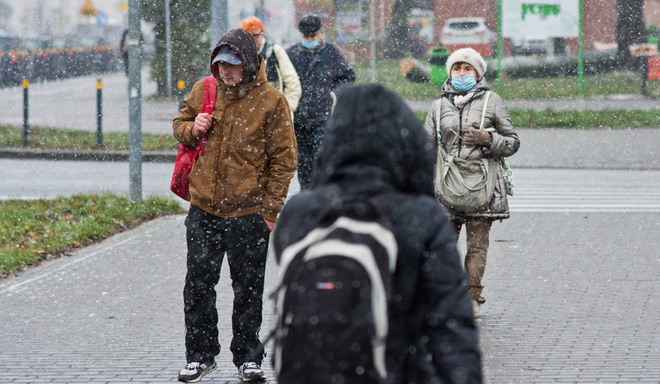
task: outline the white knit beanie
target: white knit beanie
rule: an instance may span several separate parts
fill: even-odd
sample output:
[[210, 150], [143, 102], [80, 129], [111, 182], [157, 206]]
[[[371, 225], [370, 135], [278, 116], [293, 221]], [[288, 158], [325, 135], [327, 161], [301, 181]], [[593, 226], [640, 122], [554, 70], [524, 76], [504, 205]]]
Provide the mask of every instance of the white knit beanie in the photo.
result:
[[451, 54], [447, 60], [446, 65], [446, 69], [449, 76], [451, 76], [451, 69], [454, 64], [460, 62], [464, 62], [470, 64], [474, 68], [478, 75], [478, 78], [482, 78], [487, 69], [487, 65], [485, 61], [482, 57], [478, 52], [471, 48], [462, 48], [455, 51]]

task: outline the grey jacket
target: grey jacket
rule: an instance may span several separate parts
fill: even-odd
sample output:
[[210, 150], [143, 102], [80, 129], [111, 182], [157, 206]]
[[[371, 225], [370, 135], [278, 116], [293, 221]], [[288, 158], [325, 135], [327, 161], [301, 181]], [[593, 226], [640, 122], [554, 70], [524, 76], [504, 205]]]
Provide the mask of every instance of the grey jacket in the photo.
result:
[[[450, 84], [448, 79], [442, 87], [441, 98], [433, 102], [425, 122], [425, 128], [437, 148], [438, 138], [437, 132], [438, 120], [440, 128], [440, 141], [447, 153], [465, 159], [479, 159], [483, 157], [507, 157], [516, 153], [520, 146], [520, 142], [509, 115], [500, 96], [495, 93], [491, 93], [487, 107], [484, 123], [485, 128], [495, 128], [490, 147], [464, 145], [461, 137], [464, 129], [480, 123], [484, 102], [484, 97], [489, 88], [487, 82], [483, 78], [467, 93], [473, 96], [460, 108], [455, 103], [455, 96], [466, 94], [457, 92]], [[463, 217], [485, 217], [495, 219], [504, 219], [509, 217], [509, 208], [505, 190], [504, 180], [500, 168], [493, 198], [487, 210], [476, 212], [461, 212], [449, 210], [452, 218]], [[438, 103], [440, 103], [441, 116], [438, 116]]]

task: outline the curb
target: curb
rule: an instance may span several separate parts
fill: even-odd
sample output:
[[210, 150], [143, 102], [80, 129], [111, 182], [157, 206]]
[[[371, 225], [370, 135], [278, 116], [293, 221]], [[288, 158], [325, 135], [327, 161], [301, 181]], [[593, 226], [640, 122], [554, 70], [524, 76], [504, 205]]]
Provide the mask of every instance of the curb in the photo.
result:
[[[129, 151], [116, 151], [99, 149], [79, 150], [53, 149], [25, 148], [0, 148], [0, 158], [13, 159], [28, 159], [51, 160], [80, 161], [106, 161], [115, 162], [122, 161], [124, 162], [129, 161]], [[156, 163], [174, 163], [176, 158], [176, 151], [142, 151], [142, 161]]]

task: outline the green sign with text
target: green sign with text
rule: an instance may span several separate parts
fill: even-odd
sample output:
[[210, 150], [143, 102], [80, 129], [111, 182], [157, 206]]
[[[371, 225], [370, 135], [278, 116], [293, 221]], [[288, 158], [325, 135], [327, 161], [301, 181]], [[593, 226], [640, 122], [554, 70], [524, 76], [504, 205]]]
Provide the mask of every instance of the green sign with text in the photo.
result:
[[519, 38], [528, 38], [577, 37], [579, 32], [579, 0], [502, 0], [502, 33], [504, 37]]

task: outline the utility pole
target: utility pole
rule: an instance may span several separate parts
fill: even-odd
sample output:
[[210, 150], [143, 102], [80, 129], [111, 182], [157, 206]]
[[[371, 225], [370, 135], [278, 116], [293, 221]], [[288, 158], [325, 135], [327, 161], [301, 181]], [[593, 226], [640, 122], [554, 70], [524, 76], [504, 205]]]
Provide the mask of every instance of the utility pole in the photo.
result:
[[210, 31], [210, 39], [211, 49], [213, 49], [221, 37], [228, 32], [228, 9], [227, 0], [212, 0], [212, 11]]
[[41, 35], [45, 35], [46, 33], [46, 24], [44, 21], [44, 5], [43, 0], [38, 0], [37, 5], [37, 18], [38, 28], [37, 33]]
[[374, 83], [376, 82], [376, 45], [375, 22], [375, 6], [376, 8], [375, 0], [371, 0], [369, 10], [370, 8], [370, 21], [369, 25], [370, 35], [370, 53], [371, 75], [371, 82]]
[[171, 0], [165, 0], [165, 9], [166, 43], [166, 67], [167, 75], [166, 79], [167, 93], [168, 97], [172, 97], [172, 58], [171, 35], [171, 19], [170, 4]]
[[129, 153], [129, 197], [132, 202], [137, 202], [142, 200], [142, 152], [141, 129], [141, 58], [140, 35], [141, 11], [141, 0], [129, 0], [129, 12], [128, 16], [129, 22], [128, 47], [129, 59]]
[[258, 0], [258, 3], [256, 12], [256, 16], [264, 22], [265, 22], [265, 7], [264, 0]]

